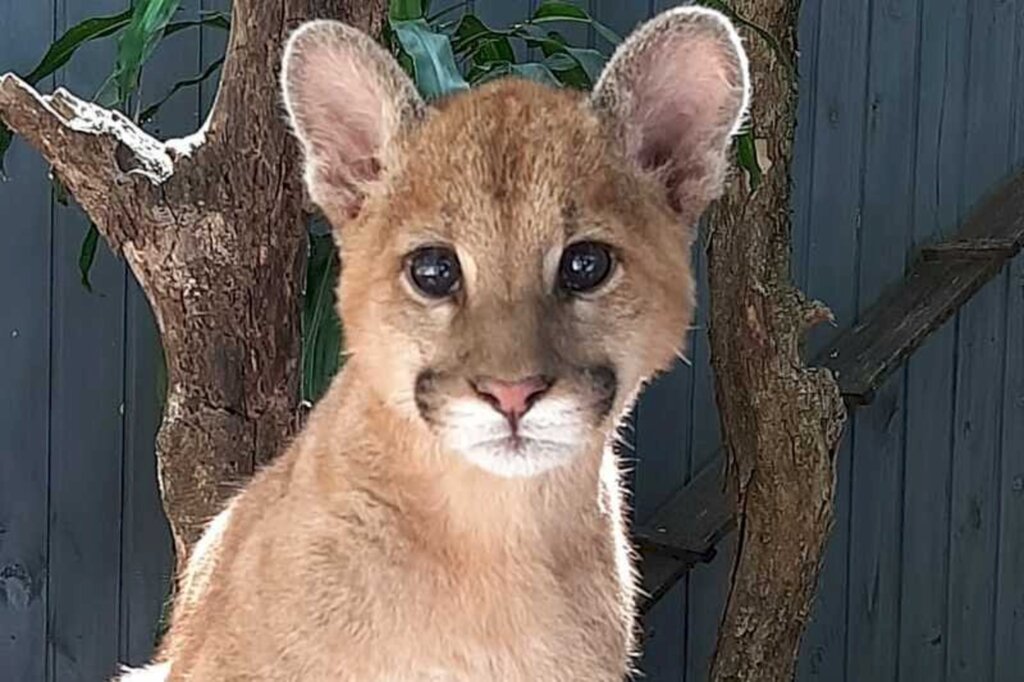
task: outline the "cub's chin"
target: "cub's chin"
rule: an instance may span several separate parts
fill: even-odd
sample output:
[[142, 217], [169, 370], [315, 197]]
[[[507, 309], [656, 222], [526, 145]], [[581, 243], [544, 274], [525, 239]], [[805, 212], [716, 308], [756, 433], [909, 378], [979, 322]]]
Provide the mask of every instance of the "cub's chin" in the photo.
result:
[[550, 398], [540, 400], [514, 425], [488, 405], [475, 399], [455, 400], [446, 408], [441, 430], [443, 439], [448, 448], [474, 465], [497, 476], [515, 478], [535, 476], [568, 464], [582, 453], [586, 448], [591, 427], [586, 412], [577, 404], [568, 398]]

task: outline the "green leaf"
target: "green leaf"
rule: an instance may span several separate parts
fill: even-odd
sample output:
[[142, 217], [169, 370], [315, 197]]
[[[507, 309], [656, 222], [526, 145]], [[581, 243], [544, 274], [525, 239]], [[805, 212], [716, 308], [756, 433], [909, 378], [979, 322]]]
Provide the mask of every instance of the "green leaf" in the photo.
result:
[[[132, 9], [119, 14], [89, 18], [73, 26], [52, 43], [38, 64], [22, 79], [28, 84], [34, 86], [68, 62], [78, 48], [87, 42], [112, 35], [123, 29], [131, 21]], [[0, 123], [0, 179], [6, 179], [5, 164], [6, 154], [12, 142], [13, 134], [6, 126]]]
[[514, 63], [516, 59], [515, 51], [507, 37], [498, 35], [498, 36], [480, 41], [476, 48], [471, 55], [473, 62], [481, 65], [492, 62], [503, 62]]
[[454, 52], [459, 53], [472, 50], [480, 40], [500, 35], [487, 27], [479, 18], [471, 14], [466, 14], [459, 21], [451, 38], [451, 42]]
[[136, 0], [131, 21], [118, 40], [118, 53], [114, 79], [117, 85], [119, 101], [123, 102], [137, 87], [142, 68], [157, 45], [173, 15], [178, 8], [181, 0]]
[[507, 62], [494, 61], [483, 64], [473, 64], [469, 69], [467, 75], [467, 79], [472, 86], [477, 86], [499, 77], [504, 76], [509, 74], [511, 69], [511, 63]]
[[92, 292], [92, 288], [89, 278], [89, 274], [95, 257], [98, 241], [98, 231], [94, 224], [91, 224], [85, 236], [81, 245], [78, 263], [82, 285], [90, 292]]
[[593, 86], [589, 78], [582, 68], [578, 66], [570, 70], [552, 71], [560, 83], [564, 86], [580, 90], [586, 90], [592, 88]]
[[309, 234], [309, 255], [307, 263], [306, 291], [303, 308], [302, 325], [302, 399], [312, 403], [321, 397], [341, 365], [342, 328], [335, 309], [335, 291], [339, 269], [339, 264], [335, 245], [331, 234], [319, 235]]
[[132, 9], [116, 15], [89, 18], [75, 25], [69, 29], [51, 45], [42, 59], [30, 73], [23, 78], [28, 84], [35, 86], [39, 81], [53, 73], [69, 61], [77, 49], [87, 42], [112, 35], [129, 24], [132, 16]]
[[545, 59], [544, 64], [550, 69], [554, 71], [566, 71], [579, 68], [576, 61], [566, 54], [562, 53], [555, 53]]
[[557, 55], [563, 55], [573, 61], [578, 69], [563, 69], [555, 73], [564, 84], [583, 89], [591, 88], [596, 82], [606, 62], [606, 57], [596, 50], [571, 47], [562, 35], [555, 32], [544, 33], [538, 27], [526, 25], [517, 30], [517, 34], [532, 48], [539, 48], [547, 59]]
[[613, 46], [619, 45], [623, 39], [615, 31], [598, 21], [592, 20], [590, 23], [596, 33]]
[[535, 19], [572, 19], [588, 21], [590, 18], [586, 11], [579, 7], [569, 2], [565, 2], [554, 0], [545, 0], [540, 3], [532, 18]]
[[511, 64], [509, 69], [511, 74], [526, 78], [556, 87], [561, 87], [562, 84], [545, 64], [533, 62], [518, 64]]
[[179, 81], [161, 98], [141, 112], [138, 117], [140, 123], [145, 123], [152, 119], [163, 105], [178, 92], [182, 89], [198, 85], [202, 83], [214, 75], [224, 62], [224, 57], [221, 57], [210, 64], [199, 76], [192, 78]]
[[177, 22], [167, 24], [163, 36], [166, 37], [183, 30], [194, 27], [208, 27], [221, 29], [226, 31], [230, 31], [230, 19], [228, 15], [220, 12], [203, 12], [198, 20], [188, 20]]
[[537, 9], [529, 22], [536, 24], [554, 22], [573, 22], [584, 23], [594, 28], [596, 33], [613, 45], [618, 45], [623, 40], [619, 35], [602, 23], [594, 19], [582, 8], [567, 2], [552, 1], [544, 0]]
[[392, 22], [399, 21], [407, 21], [421, 19], [425, 16], [425, 9], [422, 4], [421, 0], [391, 0], [389, 10], [389, 17]]
[[736, 152], [738, 165], [745, 170], [748, 176], [751, 193], [759, 187], [762, 178], [762, 174], [757, 157], [756, 148], [752, 132], [748, 129], [735, 137]]
[[457, 68], [450, 41], [446, 35], [432, 31], [423, 19], [408, 21], [390, 21], [391, 27], [402, 49], [412, 61], [414, 79], [421, 94], [427, 99], [435, 99], [469, 87]]
[[596, 50], [580, 48], [566, 48], [569, 56], [575, 60], [585, 72], [590, 82], [590, 88], [596, 83], [605, 65], [606, 61], [606, 57]]

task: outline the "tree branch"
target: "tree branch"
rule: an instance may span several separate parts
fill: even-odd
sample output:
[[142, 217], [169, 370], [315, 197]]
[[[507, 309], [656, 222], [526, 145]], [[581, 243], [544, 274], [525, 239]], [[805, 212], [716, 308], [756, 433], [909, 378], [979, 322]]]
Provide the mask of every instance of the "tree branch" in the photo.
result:
[[[715, 209], [708, 268], [710, 288], [710, 343], [716, 390], [735, 493], [739, 541], [730, 588], [710, 674], [713, 681], [776, 682], [792, 679], [804, 626], [808, 621], [826, 541], [832, 521], [835, 480], [834, 455], [846, 416], [837, 385], [828, 370], [805, 366], [799, 350], [808, 327], [832, 318], [824, 305], [808, 301], [792, 284], [790, 265], [789, 176], [796, 100], [790, 70], [778, 67], [780, 58], [764, 41], [754, 38], [747, 42], [754, 86], [752, 113], [756, 135], [764, 140], [764, 153], [773, 163], [755, 192], [734, 182]], [[780, 59], [793, 63], [798, 0], [734, 0], [735, 10], [770, 31], [787, 53]]]
[[119, 250], [126, 240], [133, 238], [137, 223], [119, 209], [126, 207], [138, 207], [151, 188], [166, 182], [174, 173], [174, 161], [166, 146], [140, 129], [123, 114], [81, 100], [62, 88], [49, 95], [42, 95], [14, 74], [0, 76], [0, 119], [38, 150], [94, 221], [111, 246]]

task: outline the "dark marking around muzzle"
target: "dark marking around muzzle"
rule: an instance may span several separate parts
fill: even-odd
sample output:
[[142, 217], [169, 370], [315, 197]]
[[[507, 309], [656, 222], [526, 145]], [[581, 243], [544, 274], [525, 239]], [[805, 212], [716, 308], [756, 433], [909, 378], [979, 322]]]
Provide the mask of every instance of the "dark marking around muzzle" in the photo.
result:
[[429, 424], [434, 424], [433, 414], [437, 407], [437, 394], [436, 390], [438, 378], [438, 374], [433, 370], [428, 368], [421, 371], [416, 378], [414, 388], [414, 397], [417, 408], [422, 418]]
[[593, 391], [595, 399], [594, 405], [598, 418], [602, 419], [608, 415], [614, 404], [617, 393], [618, 383], [617, 375], [613, 367], [608, 365], [595, 365], [583, 368], [584, 375], [589, 382]]

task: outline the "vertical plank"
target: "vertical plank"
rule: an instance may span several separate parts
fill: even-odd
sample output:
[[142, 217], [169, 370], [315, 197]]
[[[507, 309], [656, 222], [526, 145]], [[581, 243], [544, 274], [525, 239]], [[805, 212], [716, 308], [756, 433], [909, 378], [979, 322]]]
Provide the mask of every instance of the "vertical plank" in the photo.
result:
[[[809, 152], [814, 175], [806, 212], [806, 293], [829, 304], [841, 328], [852, 323], [857, 308], [856, 291], [849, 283], [856, 281], [861, 221], [860, 208], [868, 38], [868, 3], [839, 0], [817, 0], [803, 5], [815, 4], [819, 19], [818, 44], [829, 49], [818, 49], [813, 108], [807, 112], [814, 146]], [[850, 422], [838, 453], [835, 524], [827, 546], [811, 623], [803, 639], [797, 679], [840, 682], [846, 678], [846, 593], [851, 489], [850, 460], [855, 433], [856, 416]], [[808, 352], [813, 355], [826, 345], [835, 330], [818, 329], [808, 338]]]
[[[995, 622], [994, 682], [1012, 682], [1020, 677], [1020, 653], [1024, 648], [1024, 544], [1021, 540], [1024, 536], [1024, 256], [1018, 256], [1010, 267], [1007, 297], [1006, 324], [1006, 358], [1004, 369], [1002, 456], [1000, 479], [1001, 500]], [[1016, 3], [1013, 109], [1012, 165], [1019, 172], [1024, 165], [1024, 3]]]
[[[912, 356], [908, 363], [903, 522], [899, 656], [899, 680], [941, 680], [944, 676], [944, 662], [948, 638], [946, 630], [948, 557], [949, 492], [952, 462], [952, 429], [934, 426], [953, 423], [956, 322], [949, 322]], [[920, 76], [918, 90], [918, 119], [914, 203], [914, 244], [918, 245], [955, 229], [961, 214], [960, 193], [966, 126], [965, 93], [967, 74], [967, 0], [944, 0], [929, 4], [920, 17]]]
[[[50, 680], [102, 680], [114, 671], [118, 653], [122, 428], [124, 266], [101, 244], [91, 273], [92, 294], [81, 285], [77, 262], [80, 244], [89, 222], [76, 206], [55, 208], [52, 324], [51, 469], [49, 534], [50, 574], [49, 633]], [[114, 56], [114, 45], [109, 41], [83, 46], [64, 70], [62, 82], [73, 91], [92, 95], [110, 72]], [[97, 0], [86, 5], [60, 0], [58, 7], [58, 26], [60, 31], [92, 15], [118, 13], [128, 5], [121, 0]]]
[[[6, 157], [7, 181], [0, 180], [0, 213], [3, 217], [4, 248], [0, 250], [0, 341], [0, 473], [0, 671], [12, 679], [36, 682], [45, 679], [46, 657], [47, 571], [47, 518], [49, 463], [49, 317], [52, 226], [47, 168], [35, 151], [16, 138]], [[52, 41], [54, 10], [52, 0], [29, 4], [0, 3], [0, 72], [12, 68], [23, 74], [33, 68], [41, 53], [38, 47]]]
[[[227, 43], [228, 33], [219, 28], [202, 27], [200, 35], [199, 61], [203, 69], [220, 57], [224, 55]], [[207, 115], [212, 107], [219, 84], [220, 72], [199, 86], [200, 114], [200, 120], [205, 121]], [[229, 15], [231, 8], [231, 0], [199, 0], [200, 12], [221, 12]]]
[[[708, 269], [706, 247], [710, 227], [705, 220], [702, 224], [695, 252], [696, 275], [698, 284], [696, 327], [693, 333], [691, 378], [692, 386], [691, 428], [687, 480], [708, 466], [722, 466], [719, 450], [721, 443], [719, 416], [714, 394], [714, 379], [710, 359], [710, 345], [708, 331], [709, 312]], [[711, 563], [696, 566], [687, 578], [687, 600], [686, 679], [699, 681], [707, 678], [727, 595], [735, 547], [735, 537], [731, 536], [719, 544], [715, 558]]]
[[[852, 486], [847, 593], [847, 680], [890, 679], [896, 676], [899, 634], [900, 554], [902, 531], [902, 504], [905, 373], [895, 374], [880, 391], [873, 404], [857, 415], [851, 468]], [[862, 228], [858, 278], [858, 309], [860, 313], [873, 304], [884, 288], [898, 282], [902, 278], [906, 246], [912, 241], [911, 224], [918, 74], [917, 59], [919, 0], [891, 0], [871, 3], [868, 63], [868, 99], [865, 110]]]
[[793, 210], [791, 235], [793, 279], [801, 289], [806, 289], [809, 269], [808, 260], [809, 242], [812, 229], [810, 219], [814, 180], [814, 123], [817, 104], [817, 83], [821, 5], [820, 0], [807, 0], [800, 5], [797, 29], [797, 67], [798, 98], [794, 134], [793, 157], [791, 164], [791, 205]]
[[1006, 361], [1004, 367], [1005, 386], [1002, 403], [1002, 458], [999, 485], [1001, 504], [995, 610], [994, 682], [1012, 682], [1021, 678], [1021, 652], [1024, 648], [1024, 525], [1024, 257], [1019, 257], [1011, 264], [1006, 321]]
[[174, 554], [170, 532], [163, 510], [157, 477], [154, 443], [161, 420], [163, 398], [158, 392], [161, 352], [159, 336], [148, 302], [134, 278], [129, 278], [126, 307], [125, 424], [123, 478], [123, 527], [121, 556], [119, 660], [130, 665], [140, 665], [152, 655], [162, 609], [167, 599], [174, 567]]
[[986, 286], [962, 309], [959, 345], [951, 513], [948, 612], [947, 680], [968, 681], [991, 679], [992, 669], [994, 570], [997, 536], [998, 479], [997, 460], [999, 421], [1002, 393], [992, 385], [1000, 385], [1003, 343], [1002, 296], [1004, 281], [1000, 278]]
[[[961, 311], [959, 337], [950, 531], [951, 559], [949, 578], [947, 680], [991, 680], [994, 628], [996, 556], [998, 546], [1000, 418], [1005, 327], [1006, 273], [985, 287]], [[974, 205], [1008, 172], [1010, 161], [1011, 87], [1007, 87], [1006, 68], [1013, 60], [1014, 5], [996, 0], [979, 0], [971, 4], [966, 151], [963, 196], [964, 206]]]
[[[161, 418], [162, 398], [158, 381], [161, 370], [160, 341], [152, 313], [144, 294], [131, 273], [127, 271], [125, 317], [125, 405], [120, 604], [120, 661], [134, 665], [142, 663], [151, 657], [162, 608], [168, 595], [174, 559], [169, 527], [163, 512], [157, 479], [154, 442]], [[143, 108], [165, 96], [178, 81], [194, 77], [206, 67], [200, 61], [200, 30], [180, 31], [163, 41], [147, 64], [140, 94]], [[190, 134], [200, 126], [200, 89], [190, 88], [181, 91], [162, 106], [156, 117], [146, 125], [148, 132], [162, 139]], [[184, 0], [177, 15], [178, 20], [195, 20], [200, 14], [200, 0]]]

